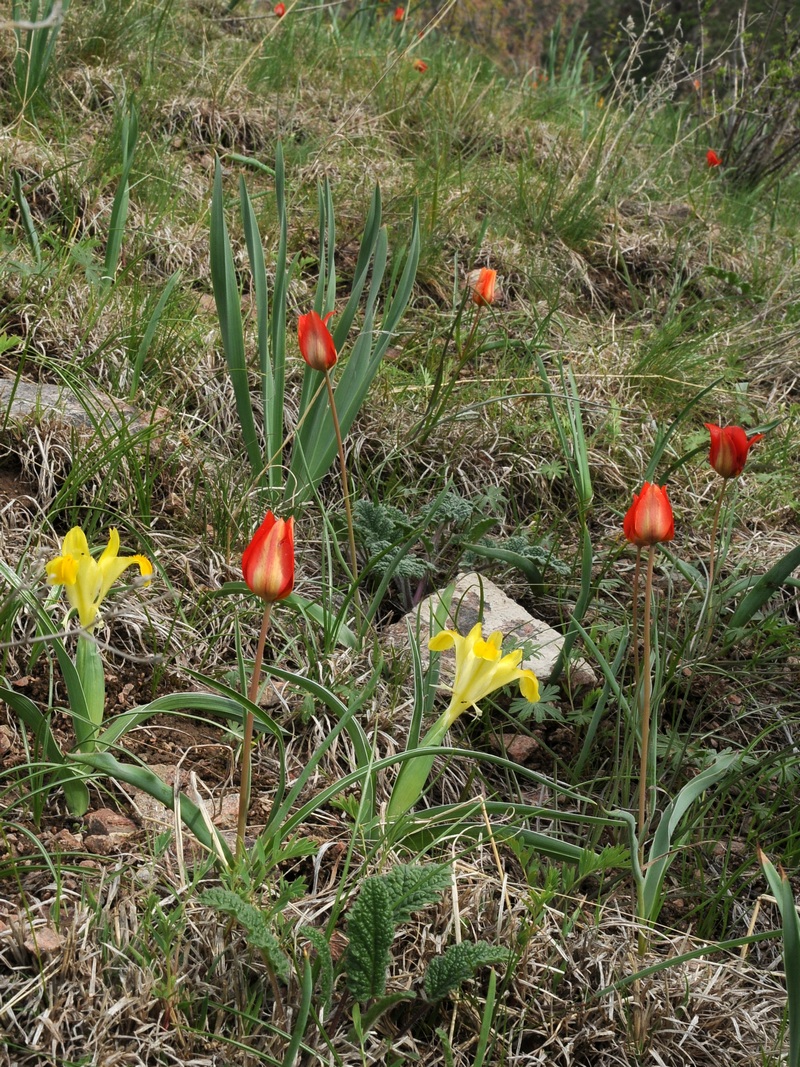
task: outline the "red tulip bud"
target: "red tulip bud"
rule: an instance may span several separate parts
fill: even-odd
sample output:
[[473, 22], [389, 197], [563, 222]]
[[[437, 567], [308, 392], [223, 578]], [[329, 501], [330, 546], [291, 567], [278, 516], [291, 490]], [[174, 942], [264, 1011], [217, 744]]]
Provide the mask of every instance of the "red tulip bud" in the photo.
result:
[[738, 426], [721, 427], [714, 424], [705, 424], [710, 433], [710, 448], [709, 461], [714, 470], [724, 478], [738, 477], [744, 469], [750, 447], [763, 438], [764, 434], [755, 434], [748, 438], [744, 429]]
[[480, 270], [471, 272], [468, 279], [468, 283], [472, 289], [472, 301], [479, 306], [490, 305], [495, 302], [495, 295], [497, 271], [489, 268], [481, 268]]
[[298, 338], [300, 350], [304, 359], [312, 369], [323, 372], [330, 369], [337, 362], [337, 354], [333, 339], [326, 325], [333, 312], [329, 313], [322, 319], [314, 310], [307, 314], [300, 316], [298, 322]]
[[623, 530], [626, 539], [638, 547], [649, 546], [660, 542], [671, 541], [674, 537], [674, 524], [673, 515], [666, 488], [645, 481], [640, 494], [633, 495], [633, 502], [624, 519]]
[[242, 570], [244, 578], [251, 591], [268, 603], [284, 599], [292, 592], [294, 578], [293, 517], [286, 520], [278, 519], [269, 511], [242, 555]]

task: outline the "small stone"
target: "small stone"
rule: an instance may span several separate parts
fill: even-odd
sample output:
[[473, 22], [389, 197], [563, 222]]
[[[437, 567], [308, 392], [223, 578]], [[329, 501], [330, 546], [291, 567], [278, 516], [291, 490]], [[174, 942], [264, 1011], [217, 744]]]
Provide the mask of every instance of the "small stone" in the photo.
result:
[[505, 751], [508, 758], [519, 764], [525, 764], [530, 758], [539, 748], [539, 743], [535, 738], [520, 734], [503, 734], [503, 743]]
[[46, 955], [51, 955], [59, 951], [63, 946], [64, 938], [51, 927], [43, 926], [29, 932], [23, 942], [24, 947], [33, 955], [39, 956]]
[[81, 849], [82, 845], [82, 841], [81, 837], [75, 835], [65, 828], [63, 828], [54, 836], [53, 843], [60, 849], [66, 851], [77, 851]]
[[138, 827], [132, 820], [118, 812], [105, 808], [89, 813], [86, 817], [86, 825], [90, 835], [129, 835], [137, 831]]

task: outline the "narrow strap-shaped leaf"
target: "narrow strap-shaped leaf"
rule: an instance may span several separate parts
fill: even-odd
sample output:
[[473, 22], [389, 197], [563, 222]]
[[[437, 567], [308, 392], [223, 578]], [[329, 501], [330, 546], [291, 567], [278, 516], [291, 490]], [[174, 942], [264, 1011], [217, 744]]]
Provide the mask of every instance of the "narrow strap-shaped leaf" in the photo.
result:
[[800, 544], [787, 553], [771, 568], [760, 578], [739, 604], [729, 622], [727, 631], [732, 631], [745, 625], [752, 619], [755, 614], [783, 585], [794, 570], [800, 566]]
[[283, 480], [282, 458], [280, 467], [276, 457], [281, 457], [282, 437], [279, 442], [276, 437], [283, 432], [286, 348], [286, 297], [297, 256], [287, 268], [288, 225], [285, 190], [285, 172], [281, 141], [276, 144], [275, 161], [275, 179], [276, 209], [279, 237], [274, 267], [274, 282], [272, 308], [269, 323], [269, 359], [271, 363], [271, 384], [268, 389], [266, 378], [262, 380], [265, 415], [265, 422], [272, 436], [266, 458], [269, 462], [269, 486], [278, 490]]
[[135, 357], [131, 385], [129, 392], [129, 401], [133, 400], [138, 389], [143, 366], [168, 300], [181, 275], [180, 270], [176, 270], [169, 278], [152, 314], [149, 320]]
[[13, 176], [13, 190], [23, 227], [29, 244], [34, 255], [37, 267], [41, 267], [42, 260], [41, 247], [38, 235], [30, 210], [28, 202], [24, 194], [20, 172], [14, 169]]
[[270, 352], [269, 335], [269, 306], [264, 252], [257, 221], [243, 176], [240, 176], [239, 186], [240, 208], [249, 262], [256, 308], [257, 338], [264, 410], [265, 457], [267, 465], [267, 480], [270, 487], [279, 486], [283, 481], [282, 462], [283, 425], [283, 388], [279, 394], [276, 390]]
[[[110, 777], [134, 786], [160, 802], [171, 810], [176, 810], [173, 788], [147, 767], [134, 764], [123, 764], [107, 751], [82, 754], [74, 754], [69, 758], [81, 766], [90, 767]], [[199, 808], [183, 794], [179, 794], [178, 799], [180, 817], [201, 844], [205, 846], [212, 855], [222, 858], [229, 865], [232, 861], [232, 855], [228, 846], [219, 834], [212, 836]]]
[[337, 351], [344, 345], [357, 310], [366, 281], [375, 246], [381, 227], [382, 210], [379, 185], [375, 185], [373, 192], [359, 251], [349, 298], [344, 310], [334, 324], [333, 337]]
[[644, 918], [649, 921], [655, 920], [658, 908], [658, 897], [665, 874], [675, 855], [671, 850], [674, 835], [690, 805], [729, 771], [739, 760], [739, 754], [728, 751], [719, 753], [712, 764], [688, 782], [666, 808], [659, 821], [649, 852], [649, 861], [644, 877]]
[[782, 917], [784, 962], [788, 1000], [789, 1055], [787, 1062], [789, 1067], [800, 1067], [800, 920], [789, 880], [783, 871], [778, 871], [764, 853], [759, 849], [759, 859], [772, 892], [776, 899]]
[[225, 220], [221, 165], [217, 158], [213, 186], [210, 233], [210, 263], [213, 289], [224, 349], [235, 396], [237, 412], [251, 469], [255, 476], [260, 476], [263, 466], [254, 419], [247, 372], [240, 297], [235, 271], [232, 252]]

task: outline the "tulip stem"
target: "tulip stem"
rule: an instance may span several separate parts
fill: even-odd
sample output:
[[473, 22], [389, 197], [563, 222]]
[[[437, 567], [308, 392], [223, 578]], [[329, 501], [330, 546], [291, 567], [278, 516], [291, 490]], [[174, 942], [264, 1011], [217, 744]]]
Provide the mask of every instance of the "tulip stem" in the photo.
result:
[[[422, 438], [423, 443], [431, 431], [426, 427], [435, 425], [439, 415], [444, 409], [454, 389], [462, 370], [470, 357], [472, 345], [481, 316], [483, 306], [478, 304], [471, 329], [464, 345], [460, 347], [457, 357], [458, 361], [456, 368], [445, 386], [440, 398], [442, 384], [444, 361], [444, 352], [435, 384], [422, 422], [424, 432]], [[459, 315], [464, 311], [462, 305]]]
[[[240, 778], [240, 792], [237, 825], [236, 855], [239, 860], [244, 856], [244, 843], [251, 789], [252, 773], [252, 746], [254, 727], [254, 717], [251, 709], [245, 711]], [[266, 603], [247, 697], [251, 704], [257, 701], [266, 637], [270, 622], [272, 603]]]
[[633, 582], [632, 630], [633, 634], [633, 648], [635, 691], [638, 695], [640, 679], [640, 664], [638, 640], [638, 608], [642, 552], [641, 547], [637, 547], [637, 551]]
[[713, 614], [712, 610], [713, 586], [715, 575], [715, 553], [718, 528], [722, 505], [728, 479], [723, 479], [721, 488], [717, 499], [713, 518], [710, 542], [710, 550], [708, 584], [706, 599], [706, 608], [709, 614], [706, 633], [706, 641], [710, 640], [713, 629]]
[[639, 791], [639, 814], [638, 825], [639, 847], [639, 864], [643, 867], [644, 859], [644, 836], [647, 819], [647, 799], [649, 776], [650, 719], [651, 711], [651, 625], [652, 613], [651, 608], [655, 551], [655, 545], [650, 545], [648, 555], [645, 587], [642, 680], [641, 733], [640, 743], [641, 747]]
[[340, 464], [344, 507], [346, 516], [352, 577], [354, 592], [354, 601], [357, 607], [359, 601], [357, 560], [352, 512], [349, 492], [345, 453], [330, 375], [326, 367], [324, 372], [328, 393], [330, 407], [338, 448]]

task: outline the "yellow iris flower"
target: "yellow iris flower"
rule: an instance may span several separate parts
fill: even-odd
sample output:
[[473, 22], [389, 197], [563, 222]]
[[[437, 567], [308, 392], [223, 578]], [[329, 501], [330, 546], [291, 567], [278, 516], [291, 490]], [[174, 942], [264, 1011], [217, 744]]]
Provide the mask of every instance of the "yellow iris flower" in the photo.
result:
[[465, 637], [452, 630], [443, 630], [428, 641], [431, 651], [441, 651], [455, 647], [455, 675], [450, 704], [418, 744], [419, 755], [403, 763], [387, 808], [387, 818], [392, 819], [402, 816], [417, 802], [423, 791], [434, 762], [434, 756], [425, 754], [426, 749], [440, 745], [449, 729], [460, 715], [496, 690], [518, 680], [523, 697], [532, 703], [539, 702], [539, 688], [534, 671], [518, 668], [524, 654], [521, 649], [502, 655], [502, 633], [495, 632], [483, 640], [481, 623], [477, 623]]
[[117, 529], [111, 528], [108, 543], [97, 561], [92, 557], [85, 535], [80, 527], [74, 527], [65, 535], [60, 555], [45, 565], [50, 585], [63, 585], [71, 607], [77, 611], [81, 626], [88, 631], [92, 630], [99, 618], [99, 607], [111, 587], [128, 567], [134, 564], [138, 565], [141, 575], [147, 579], [153, 573], [153, 566], [143, 555], [119, 556], [120, 539]]
[[455, 646], [456, 667], [451, 702], [446, 714], [448, 728], [462, 712], [496, 690], [518, 680], [522, 694], [531, 704], [539, 701], [539, 690], [536, 676], [531, 670], [518, 668], [524, 652], [520, 649], [502, 655], [502, 633], [498, 631], [483, 640], [481, 623], [477, 623], [465, 638], [454, 630], [443, 630], [429, 640], [429, 648], [433, 651], [442, 651]]

